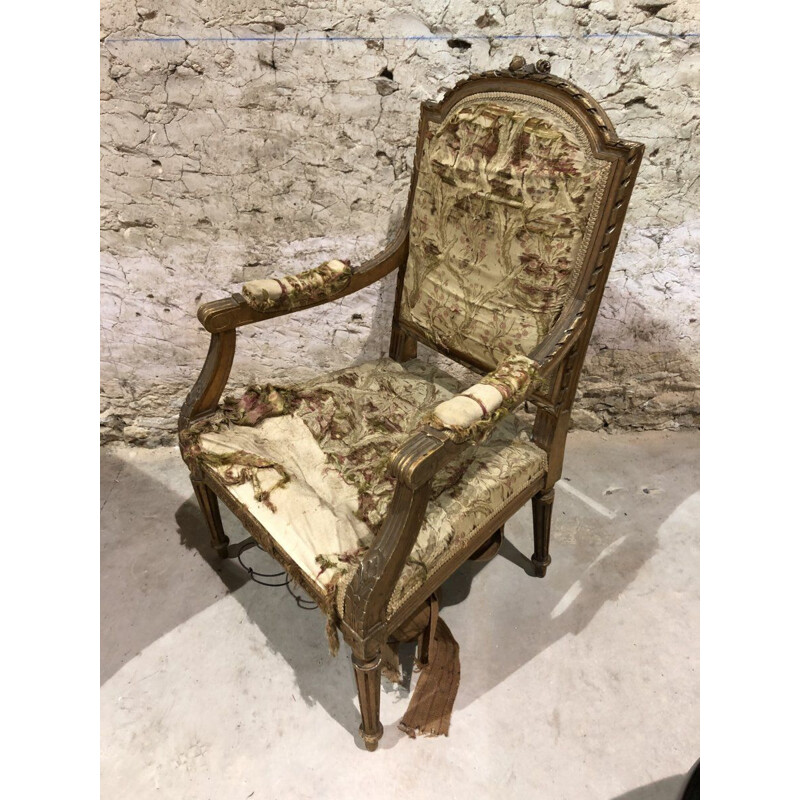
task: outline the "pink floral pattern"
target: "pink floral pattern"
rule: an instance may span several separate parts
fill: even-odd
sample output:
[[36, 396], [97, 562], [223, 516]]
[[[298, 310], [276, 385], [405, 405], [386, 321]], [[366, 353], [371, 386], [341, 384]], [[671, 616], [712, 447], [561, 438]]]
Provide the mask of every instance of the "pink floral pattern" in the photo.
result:
[[410, 250], [403, 291], [400, 319], [422, 330], [442, 349], [469, 355], [492, 367], [512, 353], [529, 354], [549, 331], [568, 297], [594, 226], [593, 215], [603, 195], [609, 164], [593, 157], [577, 123], [570, 124], [551, 104], [539, 100], [470, 99], [465, 105], [457, 106], [423, 144], [410, 228]]

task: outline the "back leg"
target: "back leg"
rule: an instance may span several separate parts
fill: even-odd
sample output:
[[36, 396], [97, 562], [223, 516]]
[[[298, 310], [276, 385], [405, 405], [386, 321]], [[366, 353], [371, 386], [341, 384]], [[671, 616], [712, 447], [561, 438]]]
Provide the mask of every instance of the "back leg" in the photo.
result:
[[211, 542], [219, 557], [224, 559], [228, 557], [228, 548], [229, 540], [224, 531], [220, 515], [217, 495], [202, 481], [192, 478], [193, 487], [199, 504], [211, 535]]
[[486, 562], [492, 559], [498, 552], [502, 544], [504, 536], [504, 526], [501, 526], [477, 551], [470, 556], [470, 560], [480, 562]]
[[534, 576], [542, 578], [546, 575], [547, 568], [551, 562], [549, 552], [550, 532], [554, 489], [552, 488], [545, 492], [537, 495], [532, 499], [533, 511], [534, 545], [534, 552], [531, 559]]
[[427, 624], [418, 637], [417, 654], [417, 660], [421, 668], [427, 666], [430, 661], [431, 646], [435, 636], [439, 613], [439, 602], [437, 594], [435, 593], [429, 597], [428, 602], [430, 613], [429, 619]]

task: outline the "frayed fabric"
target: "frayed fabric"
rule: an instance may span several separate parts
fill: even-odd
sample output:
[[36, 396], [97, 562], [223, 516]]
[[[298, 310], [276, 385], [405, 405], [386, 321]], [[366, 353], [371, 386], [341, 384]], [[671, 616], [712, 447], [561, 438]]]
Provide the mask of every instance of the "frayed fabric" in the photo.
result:
[[388, 679], [391, 683], [398, 684], [402, 684], [403, 678], [399, 657], [399, 643], [395, 642], [388, 642], [381, 647], [381, 667], [382, 675]]
[[339, 613], [337, 607], [337, 588], [341, 574], [336, 574], [328, 586], [324, 602], [321, 606], [326, 616], [326, 634], [330, 656], [335, 657], [338, 653], [340, 644], [339, 639], [338, 625], [339, 621]]
[[436, 414], [435, 410], [426, 415], [422, 420], [424, 424], [447, 433], [454, 442], [461, 443], [469, 441], [478, 444], [484, 441], [490, 434], [500, 420], [509, 413], [509, 409], [501, 407], [491, 413], [489, 417], [477, 421], [467, 426], [459, 426], [443, 423]]
[[[270, 498], [270, 493], [287, 484], [292, 478], [283, 465], [277, 462], [243, 450], [232, 450], [221, 454], [202, 449], [199, 439], [203, 434], [214, 432], [237, 425], [254, 426], [267, 417], [285, 414], [288, 408], [287, 398], [282, 391], [270, 385], [249, 387], [240, 398], [227, 397], [214, 415], [194, 423], [179, 434], [182, 451], [187, 463], [201, 461], [210, 466], [218, 468], [217, 473], [221, 481], [227, 485], [239, 485], [248, 481], [252, 484], [255, 498], [275, 512], [275, 507]], [[268, 469], [278, 473], [279, 480], [266, 488], [262, 482], [259, 471]]]
[[[243, 451], [234, 451], [220, 454], [207, 452], [203, 452], [203, 460], [206, 464], [217, 467], [227, 466], [227, 469], [218, 469], [217, 474], [222, 482], [227, 485], [237, 485], [250, 481], [252, 485], [255, 499], [263, 503], [274, 512], [276, 509], [270, 498], [270, 493], [285, 485], [291, 480], [291, 476], [281, 464]], [[279, 477], [278, 481], [266, 488], [263, 484], [258, 471], [267, 469], [277, 471]]]
[[448, 735], [452, 713], [460, 682], [460, 663], [459, 646], [445, 622], [439, 617], [431, 646], [430, 659], [428, 664], [422, 667], [419, 679], [406, 712], [397, 727], [410, 737]]
[[248, 305], [258, 311], [265, 313], [275, 308], [294, 308], [324, 300], [337, 294], [349, 285], [353, 272], [348, 260], [332, 260], [293, 276], [289, 276], [278, 279], [255, 280], [243, 284], [242, 293]]
[[[344, 591], [385, 519], [397, 483], [386, 468], [396, 446], [421, 428], [426, 407], [429, 411], [426, 422], [445, 429], [451, 437], [472, 438], [478, 446], [447, 465], [434, 477], [427, 529], [423, 527], [386, 610], [390, 618], [408, 594], [420, 586], [444, 558], [451, 544], [458, 546], [480, 522], [487, 499], [506, 491], [510, 481], [529, 477], [544, 469], [545, 457], [520, 437], [522, 423], [506, 425], [498, 432], [496, 426], [525, 391], [509, 391], [510, 402], [494, 409], [485, 406], [491, 416], [463, 429], [444, 428], [432, 412], [458, 385], [426, 367], [413, 370], [393, 363], [389, 366], [368, 364], [329, 375], [304, 385], [250, 385], [240, 397], [227, 397], [215, 413], [186, 427], [180, 434], [183, 457], [198, 476], [207, 468], [246, 504], [251, 503], [287, 517], [294, 513], [292, 503], [284, 504], [284, 494], [304, 491], [308, 476], [292, 462], [283, 459], [283, 448], [263, 432], [270, 427], [282, 430], [289, 416], [305, 427], [324, 456], [325, 465], [314, 462], [313, 469], [331, 471], [356, 490], [352, 511], [356, 533], [347, 528], [342, 537], [307, 531], [312, 551], [300, 550], [302, 577], [322, 590], [315, 593], [320, 605], [327, 618], [326, 634], [331, 654], [338, 651]], [[282, 528], [277, 540], [290, 560], [295, 558], [292, 541], [279, 539], [290, 534]], [[460, 512], [458, 527], [440, 504], [445, 501]], [[507, 374], [503, 386], [516, 387], [524, 384]], [[515, 372], [523, 375], [531, 362], [517, 356], [521, 363]], [[472, 399], [464, 400], [479, 411], [483, 409]], [[485, 404], [492, 396], [477, 395]], [[492, 434], [491, 445], [481, 445]], [[502, 365], [495, 372], [503, 379]]]
[[265, 418], [287, 414], [289, 390], [275, 387], [269, 384], [262, 386], [249, 386], [240, 398], [226, 397], [220, 411], [228, 424], [247, 426], [255, 426]]
[[292, 390], [276, 387], [269, 384], [263, 386], [255, 385], [249, 386], [239, 399], [233, 396], [226, 397], [214, 414], [191, 424], [178, 435], [185, 458], [209, 461], [209, 454], [201, 450], [199, 439], [203, 434], [217, 432], [237, 426], [254, 427], [266, 418], [284, 415], [288, 412], [294, 396]]
[[[539, 384], [543, 380], [537, 375], [535, 363], [523, 355], [512, 355], [503, 360], [493, 372], [481, 379], [481, 381], [455, 397], [442, 403], [427, 414], [421, 421], [425, 424], [448, 433], [453, 440], [458, 443], [469, 441], [479, 443], [486, 439], [498, 422], [511, 411], [523, 402], [532, 386]], [[445, 408], [452, 405], [461, 396], [476, 402], [470, 409], [481, 410], [481, 415], [460, 415], [466, 424], [458, 424], [451, 420], [459, 418], [451, 411], [445, 415]], [[502, 399], [499, 405], [491, 410], [487, 408], [484, 402], [475, 396], [482, 387], [493, 387]]]

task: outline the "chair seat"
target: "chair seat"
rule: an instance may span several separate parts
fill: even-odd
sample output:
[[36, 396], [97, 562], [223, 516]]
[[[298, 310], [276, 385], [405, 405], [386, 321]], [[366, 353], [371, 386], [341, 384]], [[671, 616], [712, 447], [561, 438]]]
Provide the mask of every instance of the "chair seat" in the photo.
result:
[[[466, 388], [436, 367], [413, 360], [400, 364], [388, 358], [365, 363], [278, 390], [284, 403], [283, 413], [263, 419], [255, 425], [224, 424], [198, 437], [200, 462], [221, 481], [295, 563], [328, 596], [342, 591], [384, 520], [397, 481], [386, 474], [390, 456], [419, 425], [424, 412]], [[547, 455], [529, 440], [523, 420], [510, 413], [484, 442], [467, 449], [461, 457], [449, 463], [435, 478], [425, 520], [389, 605], [390, 616], [425, 579], [470, 544], [477, 530], [546, 470]]]

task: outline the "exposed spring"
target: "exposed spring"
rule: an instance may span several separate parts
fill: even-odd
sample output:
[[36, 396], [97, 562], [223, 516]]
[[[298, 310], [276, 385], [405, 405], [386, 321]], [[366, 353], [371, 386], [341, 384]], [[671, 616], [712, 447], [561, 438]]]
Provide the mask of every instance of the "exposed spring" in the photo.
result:
[[305, 610], [312, 610], [318, 608], [318, 603], [308, 598], [294, 592], [292, 586], [287, 582], [286, 587], [288, 592], [294, 599], [298, 607]]
[[[242, 567], [247, 571], [253, 581], [265, 586], [276, 587], [284, 586], [288, 585], [289, 577], [285, 571], [281, 571], [274, 573], [262, 573], [255, 571], [252, 567], [248, 567], [242, 560], [242, 554], [253, 547], [258, 547], [263, 552], [267, 552], [259, 546], [257, 542], [253, 540], [242, 545], [237, 555], [237, 559]], [[275, 582], [270, 582], [271, 579], [280, 579], [286, 578]]]
[[271, 587], [286, 587], [288, 592], [294, 599], [298, 607], [305, 610], [317, 609], [319, 604], [295, 592], [291, 586], [288, 573], [282, 570], [274, 573], [261, 573], [246, 565], [242, 559], [242, 553], [256, 546], [261, 552], [268, 553], [256, 541], [252, 540], [243, 544], [237, 554], [237, 560], [253, 581], [261, 585]]

